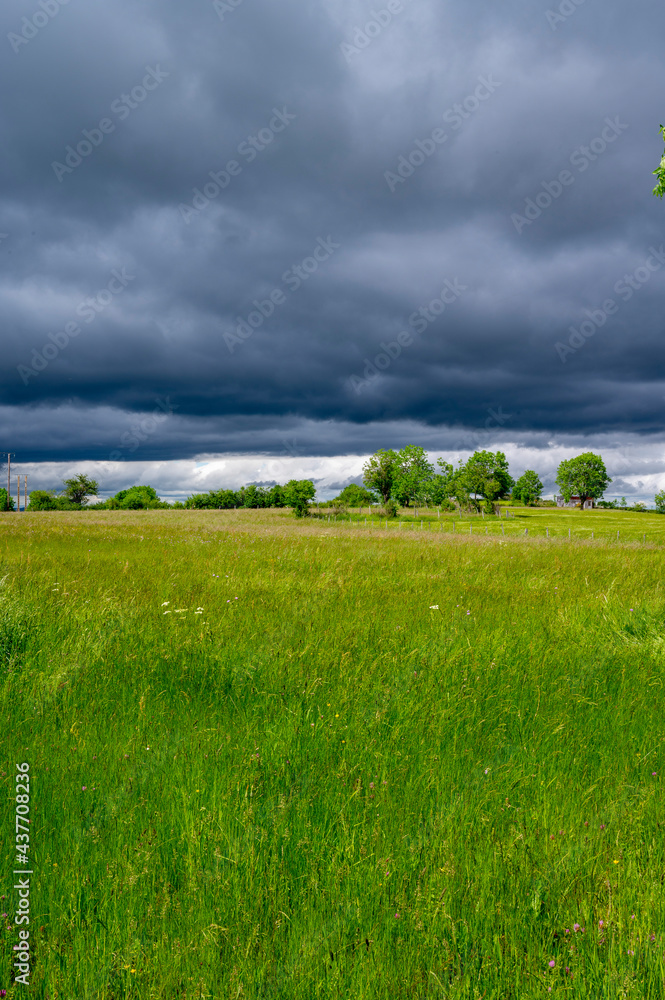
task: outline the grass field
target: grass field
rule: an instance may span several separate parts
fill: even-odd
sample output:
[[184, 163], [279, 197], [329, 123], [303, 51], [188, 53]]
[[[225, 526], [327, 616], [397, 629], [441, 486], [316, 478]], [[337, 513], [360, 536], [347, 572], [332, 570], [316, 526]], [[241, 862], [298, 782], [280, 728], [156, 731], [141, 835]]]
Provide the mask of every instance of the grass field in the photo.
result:
[[[2, 673], [2, 959], [0, 985], [10, 998], [226, 998], [384, 1000], [664, 997], [665, 993], [665, 812], [663, 805], [665, 602], [665, 519], [653, 514], [515, 510], [515, 519], [457, 520], [432, 513], [404, 525], [291, 518], [287, 511], [180, 511], [19, 514], [0, 516], [0, 658]], [[30, 987], [14, 984], [12, 972], [16, 927], [15, 774], [24, 762], [30, 773]]]

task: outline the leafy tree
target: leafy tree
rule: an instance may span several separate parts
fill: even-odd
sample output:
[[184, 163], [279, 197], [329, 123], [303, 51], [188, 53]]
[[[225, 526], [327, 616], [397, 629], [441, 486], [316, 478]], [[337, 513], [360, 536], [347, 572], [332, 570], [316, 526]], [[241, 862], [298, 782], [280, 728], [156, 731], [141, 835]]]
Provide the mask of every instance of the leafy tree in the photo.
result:
[[568, 460], [562, 461], [558, 468], [556, 481], [561, 490], [561, 494], [567, 503], [573, 495], [579, 496], [582, 504], [589, 499], [595, 500], [600, 498], [611, 481], [608, 475], [601, 456], [591, 452], [587, 452]]
[[[7, 495], [7, 490], [4, 488], [0, 488], [0, 512], [7, 511], [14, 511], [15, 509], [13, 498]], [[28, 508], [30, 510], [30, 504]]]
[[237, 494], [237, 505], [246, 508], [251, 508], [255, 509], [271, 507], [271, 491], [262, 486], [255, 484], [251, 484], [241, 487]]
[[84, 505], [87, 501], [88, 497], [98, 495], [98, 483], [84, 474], [80, 474], [69, 479], [62, 481], [65, 488], [61, 496], [65, 499], [78, 506]]
[[287, 506], [284, 496], [284, 487], [278, 484], [277, 484], [271, 488], [268, 493], [269, 501], [269, 506], [272, 507], [279, 508]]
[[398, 456], [394, 450], [386, 450], [380, 449], [370, 457], [363, 467], [363, 481], [368, 488], [375, 490], [381, 497], [384, 503], [390, 499], [397, 468]]
[[300, 517], [307, 516], [309, 512], [309, 506], [316, 494], [316, 488], [313, 482], [309, 480], [296, 481], [291, 479], [284, 488], [284, 496], [287, 506], [291, 507], [295, 516]]
[[518, 479], [513, 488], [512, 495], [514, 499], [528, 506], [535, 506], [542, 493], [543, 485], [535, 471], [531, 470], [526, 470], [524, 474]]
[[[661, 199], [665, 193], [665, 152], [661, 158], [659, 167], [653, 172], [657, 177], [658, 183], [651, 193]], [[665, 141], [665, 126], [660, 125], [659, 130]]]
[[28, 506], [28, 512], [41, 511], [72, 510], [80, 510], [81, 506], [66, 498], [67, 497], [57, 496], [54, 491], [40, 490], [32, 490], [30, 493], [30, 498]]
[[360, 507], [377, 503], [377, 497], [375, 493], [355, 483], [351, 483], [344, 488], [338, 496], [330, 503], [344, 505], [350, 507]]
[[434, 476], [434, 467], [428, 460], [426, 452], [422, 447], [414, 445], [407, 445], [397, 453], [391, 494], [398, 503], [407, 507], [414, 502], [426, 502], [428, 491], [428, 487]]
[[509, 494], [514, 484], [513, 480], [509, 473], [508, 462], [503, 452], [476, 451], [468, 460], [460, 473], [461, 485], [476, 497], [479, 495], [487, 501], [488, 507], [493, 513], [493, 502]]
[[146, 509], [157, 508], [163, 505], [159, 498], [157, 493], [154, 488], [148, 485], [136, 485], [125, 490], [121, 490], [112, 498], [115, 502], [112, 506], [122, 509]]
[[655, 503], [656, 510], [658, 513], [665, 514], [665, 489], [656, 494], [654, 499]]

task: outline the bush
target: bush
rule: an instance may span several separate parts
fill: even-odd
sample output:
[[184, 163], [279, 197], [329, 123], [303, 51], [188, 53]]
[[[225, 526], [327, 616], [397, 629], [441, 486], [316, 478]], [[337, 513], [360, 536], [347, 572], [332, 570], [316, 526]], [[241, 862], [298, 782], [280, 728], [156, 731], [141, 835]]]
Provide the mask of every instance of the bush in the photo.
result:
[[80, 507], [61, 497], [57, 497], [53, 491], [41, 490], [33, 490], [30, 494], [30, 498], [28, 506], [28, 512], [43, 511], [68, 510], [80, 510]]
[[4, 488], [0, 488], [0, 512], [11, 511], [15, 511], [14, 502], [10, 495], [8, 499], [7, 490]]
[[382, 508], [380, 509], [383, 516], [387, 518], [394, 518], [397, 516], [399, 509], [398, 505], [395, 500], [391, 498], [383, 504]]
[[329, 502], [336, 506], [340, 505], [347, 508], [352, 507], [361, 508], [377, 502], [377, 496], [371, 491], [352, 482], [344, 488], [338, 497]]

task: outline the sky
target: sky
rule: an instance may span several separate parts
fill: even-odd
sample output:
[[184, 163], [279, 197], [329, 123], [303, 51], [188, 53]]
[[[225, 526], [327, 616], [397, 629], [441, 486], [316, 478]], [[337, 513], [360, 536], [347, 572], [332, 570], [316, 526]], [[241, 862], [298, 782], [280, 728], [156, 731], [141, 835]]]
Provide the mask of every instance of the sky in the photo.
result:
[[664, 8], [649, 0], [637, 11], [616, 0], [549, 1], [327, 0], [132, 0], [7, 0], [0, 13], [3, 152], [0, 166], [1, 446], [32, 488], [50, 488], [77, 471], [92, 474], [105, 494], [146, 481], [168, 499], [215, 488], [313, 478], [323, 499], [362, 477], [362, 463], [372, 451], [415, 443], [451, 461], [482, 447], [506, 452], [514, 476], [533, 467], [553, 494], [558, 462], [583, 451], [601, 452], [613, 481], [606, 494], [649, 499], [665, 484], [665, 369], [662, 346], [665, 287], [665, 203], [651, 195], [661, 154]]

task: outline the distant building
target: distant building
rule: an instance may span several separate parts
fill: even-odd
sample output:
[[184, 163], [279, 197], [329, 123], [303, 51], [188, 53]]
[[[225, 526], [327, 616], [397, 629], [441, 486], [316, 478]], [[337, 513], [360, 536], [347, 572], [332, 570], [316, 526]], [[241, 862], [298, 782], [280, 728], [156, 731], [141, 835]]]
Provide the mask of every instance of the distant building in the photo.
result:
[[[562, 496], [557, 496], [556, 499], [557, 507], [564, 508], [573, 508], [581, 504], [582, 498], [578, 496], [572, 496], [567, 503]], [[582, 509], [593, 509], [594, 505], [593, 499], [586, 499], [582, 505]]]

